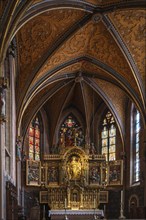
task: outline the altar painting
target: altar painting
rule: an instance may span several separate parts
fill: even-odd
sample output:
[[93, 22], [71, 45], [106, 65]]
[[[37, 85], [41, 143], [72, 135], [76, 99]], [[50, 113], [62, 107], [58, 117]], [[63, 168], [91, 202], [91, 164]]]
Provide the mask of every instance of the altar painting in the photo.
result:
[[123, 183], [123, 161], [119, 160], [117, 161], [110, 161], [108, 167], [108, 185], [122, 185]]
[[53, 185], [56, 184], [54, 185], [58, 184], [59, 178], [59, 174], [58, 167], [54, 166], [50, 166], [52, 167], [48, 167], [48, 182], [47, 180], [48, 185], [53, 184]]
[[48, 203], [48, 191], [40, 191], [40, 203]]
[[99, 191], [99, 203], [108, 203], [108, 191]]
[[40, 161], [28, 160], [26, 162], [26, 172], [27, 170], [26, 175], [27, 173], [26, 178], [26, 185], [33, 186], [40, 186], [41, 184], [41, 163]]
[[92, 164], [91, 166], [90, 164], [89, 176], [90, 184], [95, 184], [98, 185], [96, 184], [100, 185], [101, 183], [101, 168], [100, 164], [94, 165], [96, 164]]

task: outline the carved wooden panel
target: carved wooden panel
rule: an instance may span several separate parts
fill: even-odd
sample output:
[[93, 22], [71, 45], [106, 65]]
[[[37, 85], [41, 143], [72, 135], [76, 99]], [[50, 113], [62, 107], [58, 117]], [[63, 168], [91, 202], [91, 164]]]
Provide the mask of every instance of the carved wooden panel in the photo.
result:
[[18, 211], [17, 196], [17, 190], [16, 188], [11, 182], [7, 181], [6, 186], [6, 211], [7, 209], [6, 216], [6, 220], [16, 220], [18, 217]]

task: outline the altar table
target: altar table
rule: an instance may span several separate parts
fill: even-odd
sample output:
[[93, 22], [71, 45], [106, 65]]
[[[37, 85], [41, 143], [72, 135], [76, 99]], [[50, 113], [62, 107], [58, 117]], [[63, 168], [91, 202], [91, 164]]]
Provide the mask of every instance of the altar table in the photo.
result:
[[[90, 219], [89, 220], [93, 219], [94, 214], [95, 214], [100, 217], [103, 218], [104, 216], [103, 210], [96, 209], [95, 211], [90, 209], [91, 210], [87, 210], [88, 209], [84, 210], [66, 210], [66, 215], [67, 215], [69, 220], [73, 220], [72, 219], [76, 220], [81, 219], [85, 220], [88, 219], [86, 220]], [[65, 210], [51, 210], [51, 220], [63, 220], [65, 215]]]

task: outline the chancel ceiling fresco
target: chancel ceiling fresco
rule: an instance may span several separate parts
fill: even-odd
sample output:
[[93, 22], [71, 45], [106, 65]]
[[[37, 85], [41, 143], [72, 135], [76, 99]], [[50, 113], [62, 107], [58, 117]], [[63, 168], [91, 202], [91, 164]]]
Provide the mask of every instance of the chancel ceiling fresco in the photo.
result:
[[80, 113], [88, 126], [93, 115], [92, 102], [93, 93], [95, 98], [94, 103], [95, 110], [103, 103], [112, 111], [118, 123], [123, 137], [125, 132], [125, 118], [124, 110], [128, 100], [132, 100], [137, 106], [145, 119], [145, 95], [146, 91], [145, 54], [145, 44], [146, 40], [145, 25], [146, 21], [145, 8], [145, 1], [130, 1], [110, 0], [62, 1], [26, 1], [11, 1], [9, 11], [4, 3], [1, 3], [0, 13], [3, 18], [7, 9], [7, 15], [13, 12], [14, 18], [9, 17], [5, 18], [5, 24], [7, 28], [2, 27], [1, 40], [1, 62], [3, 61], [6, 47], [14, 37], [17, 50], [17, 54], [18, 62], [16, 80], [17, 84], [17, 122], [18, 126], [22, 125], [22, 129], [24, 134], [31, 119], [39, 109], [44, 108], [49, 115], [51, 127], [52, 137], [61, 114], [68, 108], [74, 108]]

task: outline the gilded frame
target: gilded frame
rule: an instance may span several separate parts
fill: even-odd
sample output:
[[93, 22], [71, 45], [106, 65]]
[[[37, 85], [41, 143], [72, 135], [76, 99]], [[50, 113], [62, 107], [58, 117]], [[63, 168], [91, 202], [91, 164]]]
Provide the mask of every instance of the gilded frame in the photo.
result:
[[26, 185], [29, 186], [41, 186], [41, 163], [40, 161], [30, 160], [26, 160]]
[[39, 197], [40, 199], [40, 203], [48, 203], [48, 191], [40, 191]]
[[90, 162], [89, 165], [89, 184], [92, 185], [101, 185], [102, 179], [102, 170], [101, 163], [99, 162], [95, 162], [97, 163], [93, 162]]
[[55, 165], [57, 164], [52, 163], [50, 165], [49, 163], [46, 171], [46, 185], [50, 187], [58, 186], [59, 182], [59, 167]]
[[123, 161], [121, 160], [118, 160], [114, 161], [110, 161], [108, 164], [108, 185], [113, 186], [118, 185], [116, 186], [120, 185], [119, 186], [123, 184]]
[[99, 191], [99, 203], [108, 203], [108, 191]]

